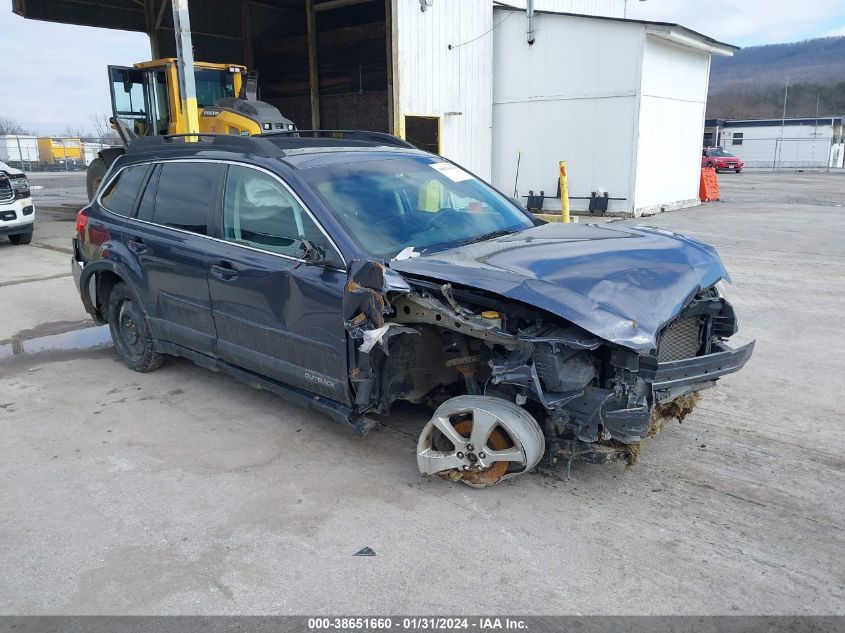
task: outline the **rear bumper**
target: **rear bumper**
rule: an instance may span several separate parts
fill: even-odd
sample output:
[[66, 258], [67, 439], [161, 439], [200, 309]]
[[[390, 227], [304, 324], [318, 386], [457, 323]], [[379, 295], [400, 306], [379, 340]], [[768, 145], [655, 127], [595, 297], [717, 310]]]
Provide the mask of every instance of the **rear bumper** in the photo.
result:
[[84, 265], [79, 251], [79, 247], [77, 238], [72, 238], [72, 246], [73, 254], [71, 260], [71, 265], [73, 277], [78, 291], [81, 293], [81, 278]]
[[85, 279], [83, 280], [85, 265], [80, 253], [79, 243], [77, 238], [72, 238], [72, 244], [73, 254], [71, 260], [71, 268], [74, 281], [85, 309], [98, 323], [103, 323], [102, 319], [98, 313], [95, 305], [94, 292], [92, 285], [89, 281], [91, 275], [85, 275]]

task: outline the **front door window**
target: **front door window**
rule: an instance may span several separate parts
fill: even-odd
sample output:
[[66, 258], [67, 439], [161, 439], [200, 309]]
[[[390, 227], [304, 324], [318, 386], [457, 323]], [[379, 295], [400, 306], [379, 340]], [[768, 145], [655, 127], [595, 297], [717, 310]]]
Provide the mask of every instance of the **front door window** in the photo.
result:
[[223, 226], [225, 239], [233, 242], [298, 259], [303, 258], [309, 244], [318, 247], [329, 263], [340, 265], [336, 254], [326, 238], [299, 202], [279, 180], [261, 171], [232, 164], [229, 169], [224, 198]]

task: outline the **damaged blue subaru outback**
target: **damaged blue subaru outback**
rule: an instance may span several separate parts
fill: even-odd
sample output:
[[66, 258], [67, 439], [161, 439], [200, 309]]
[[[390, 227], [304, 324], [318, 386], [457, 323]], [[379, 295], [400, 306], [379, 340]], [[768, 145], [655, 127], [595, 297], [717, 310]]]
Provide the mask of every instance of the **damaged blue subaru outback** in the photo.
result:
[[651, 228], [543, 223], [515, 202], [460, 167], [391, 136], [364, 132], [247, 136], [141, 137], [114, 161], [90, 204], [78, 212], [72, 267], [83, 304], [97, 322], [109, 325], [117, 354], [129, 368], [142, 373], [157, 368], [167, 355], [180, 356], [319, 411], [365, 435], [399, 401], [428, 404], [434, 411], [420, 433], [416, 456], [420, 472], [481, 487], [520, 475], [540, 464], [576, 458], [597, 462], [635, 458], [641, 441], [657, 432], [667, 418], [686, 416], [703, 390], [743, 367], [753, 352], [753, 343], [734, 349], [725, 343], [737, 330], [737, 318], [722, 289], [729, 277], [714, 249], [692, 238]]

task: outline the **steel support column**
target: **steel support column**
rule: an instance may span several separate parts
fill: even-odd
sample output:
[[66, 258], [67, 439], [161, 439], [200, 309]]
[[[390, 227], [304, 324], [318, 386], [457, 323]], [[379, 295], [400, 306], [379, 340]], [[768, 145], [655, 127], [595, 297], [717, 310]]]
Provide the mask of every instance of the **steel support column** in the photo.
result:
[[176, 39], [177, 65], [182, 110], [188, 122], [187, 133], [199, 132], [195, 77], [194, 72], [194, 61], [188, 4], [188, 0], [172, 0], [174, 27], [174, 34]]

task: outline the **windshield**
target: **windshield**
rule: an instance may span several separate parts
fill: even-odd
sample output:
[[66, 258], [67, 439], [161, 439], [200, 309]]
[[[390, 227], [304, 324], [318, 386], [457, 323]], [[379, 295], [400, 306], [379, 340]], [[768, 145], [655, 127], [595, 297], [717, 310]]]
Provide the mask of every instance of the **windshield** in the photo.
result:
[[733, 157], [734, 155], [727, 151], [722, 148], [717, 148], [709, 151], [709, 156], [724, 157]]
[[302, 170], [301, 174], [328, 208], [362, 249], [371, 256], [389, 259], [408, 247], [413, 247], [418, 251], [435, 250], [458, 245], [496, 234], [513, 232], [534, 226], [531, 220], [508, 200], [487, 185], [456, 166], [428, 155], [375, 160], [355, 161]]
[[197, 103], [199, 107], [203, 107], [212, 106], [219, 99], [226, 97], [235, 97], [233, 75], [228, 71], [208, 69], [195, 69], [195, 76]]

